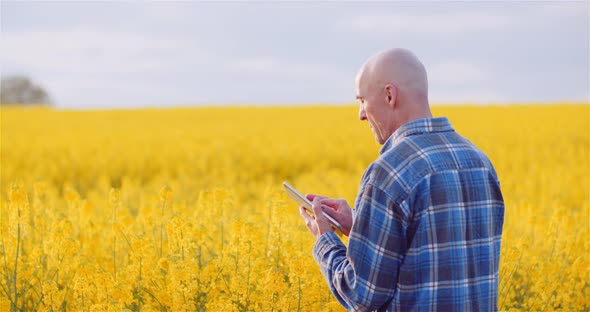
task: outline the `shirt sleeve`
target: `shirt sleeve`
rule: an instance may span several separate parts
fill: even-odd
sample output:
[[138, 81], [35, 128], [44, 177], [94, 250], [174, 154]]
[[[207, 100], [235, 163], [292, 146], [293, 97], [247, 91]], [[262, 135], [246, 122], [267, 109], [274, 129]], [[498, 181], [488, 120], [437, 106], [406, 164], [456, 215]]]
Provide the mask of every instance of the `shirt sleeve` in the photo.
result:
[[324, 233], [317, 241], [313, 250], [314, 259], [319, 263], [321, 272], [326, 279], [330, 289], [340, 303], [347, 309], [359, 311], [371, 311], [379, 308], [391, 300], [395, 294], [398, 277], [399, 268], [406, 250], [405, 217], [403, 212], [389, 197], [383, 190], [372, 184], [366, 184], [360, 194], [347, 248], [333, 232]]

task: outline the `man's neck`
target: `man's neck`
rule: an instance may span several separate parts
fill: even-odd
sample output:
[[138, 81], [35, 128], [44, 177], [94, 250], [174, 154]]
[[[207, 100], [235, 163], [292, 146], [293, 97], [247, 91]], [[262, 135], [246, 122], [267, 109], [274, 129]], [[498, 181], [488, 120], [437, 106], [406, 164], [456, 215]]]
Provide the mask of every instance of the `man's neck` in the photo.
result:
[[[400, 126], [406, 123], [419, 119], [428, 118], [432, 118], [433, 116], [429, 108], [428, 104], [421, 104], [423, 105], [414, 110], [410, 111], [409, 111], [402, 117]], [[422, 109], [418, 109], [421, 107], [426, 107]]]

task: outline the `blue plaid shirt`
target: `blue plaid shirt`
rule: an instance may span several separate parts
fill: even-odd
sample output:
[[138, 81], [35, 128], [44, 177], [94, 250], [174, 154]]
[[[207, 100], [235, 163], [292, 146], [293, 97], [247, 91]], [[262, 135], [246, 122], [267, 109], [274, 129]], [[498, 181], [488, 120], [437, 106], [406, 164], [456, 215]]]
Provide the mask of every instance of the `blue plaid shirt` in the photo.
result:
[[469, 141], [456, 133], [446, 117], [414, 120], [400, 127], [387, 139], [380, 152], [380, 157], [371, 164], [363, 175], [353, 211], [353, 223], [347, 248], [333, 231], [323, 234], [314, 245], [313, 254], [334, 295], [343, 306], [349, 310], [410, 311], [497, 311], [499, 257], [504, 214], [504, 204], [497, 175], [489, 159]]

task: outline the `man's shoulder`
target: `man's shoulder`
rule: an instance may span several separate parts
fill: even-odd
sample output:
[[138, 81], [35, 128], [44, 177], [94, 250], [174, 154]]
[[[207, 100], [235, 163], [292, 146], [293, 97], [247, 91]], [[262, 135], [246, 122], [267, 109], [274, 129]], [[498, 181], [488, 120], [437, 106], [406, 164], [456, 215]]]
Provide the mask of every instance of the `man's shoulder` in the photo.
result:
[[373, 184], [378, 186], [399, 202], [409, 195], [413, 188], [427, 176], [447, 170], [459, 170], [473, 168], [487, 168], [495, 174], [494, 168], [485, 154], [471, 142], [455, 132], [448, 132], [409, 136], [404, 138], [382, 154], [367, 168], [362, 180], [363, 184]]
[[[407, 150], [396, 147], [383, 154], [371, 163], [366, 169], [361, 181], [361, 186], [372, 185], [378, 188], [386, 194], [398, 204], [410, 191], [416, 175], [410, 167], [406, 168], [403, 159], [404, 155], [409, 155]], [[395, 150], [399, 150], [402, 154], [396, 154]]]
[[396, 170], [402, 170], [412, 168], [418, 170], [422, 175], [452, 169], [468, 169], [478, 167], [492, 167], [489, 159], [484, 152], [467, 139], [456, 132], [448, 132], [430, 133], [405, 137], [394, 146], [379, 157], [375, 162], [386, 163]]

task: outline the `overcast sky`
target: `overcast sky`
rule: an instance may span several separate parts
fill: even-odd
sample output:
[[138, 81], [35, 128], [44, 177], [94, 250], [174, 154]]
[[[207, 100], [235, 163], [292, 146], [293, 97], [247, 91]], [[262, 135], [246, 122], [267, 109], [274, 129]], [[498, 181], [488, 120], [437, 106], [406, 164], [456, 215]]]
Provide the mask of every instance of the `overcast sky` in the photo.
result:
[[297, 104], [324, 103], [349, 104], [355, 101], [354, 77], [359, 67], [372, 54], [389, 47], [405, 47], [414, 51], [428, 69], [431, 103], [471, 103], [541, 101], [590, 101], [589, 64], [589, 2], [397, 2], [393, 3], [337, 2], [240, 3], [184, 2], [43, 2], [2, 0], [1, 5], [1, 75], [26, 74], [46, 88], [58, 106], [63, 108], [169, 106], [199, 104]]

